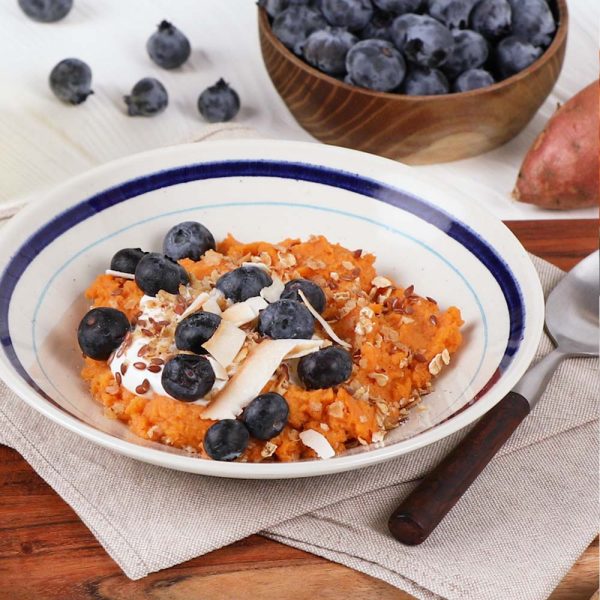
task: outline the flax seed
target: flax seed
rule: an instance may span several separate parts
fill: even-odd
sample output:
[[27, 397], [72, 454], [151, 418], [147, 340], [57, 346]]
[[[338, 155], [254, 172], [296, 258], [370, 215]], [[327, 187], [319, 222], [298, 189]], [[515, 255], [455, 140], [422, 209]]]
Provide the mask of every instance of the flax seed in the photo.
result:
[[148, 351], [149, 350], [149, 346], [150, 345], [146, 344], [139, 349], [137, 354], [139, 358], [140, 357], [144, 356]]
[[353, 254], [354, 258], [359, 259], [357, 258], [361, 258], [363, 250], [362, 249], [358, 249], [353, 252]]
[[136, 362], [134, 363], [133, 364], [134, 368], [138, 369], [139, 370], [145, 370], [146, 368], [146, 364], [143, 362]]
[[127, 371], [128, 367], [128, 364], [124, 362], [124, 363], [121, 364], [120, 371], [122, 375], [125, 375]]
[[431, 302], [435, 304], [437, 304], [437, 302], [434, 298], [427, 296], [426, 299]]
[[432, 325], [437, 326], [438, 324], [438, 320], [436, 316], [432, 314], [431, 316], [430, 314], [429, 321], [430, 321]]
[[135, 388], [136, 393], [142, 395], [148, 392], [150, 388], [150, 384], [148, 380], [149, 379], [144, 379], [142, 383]]
[[115, 379], [118, 385], [121, 385], [122, 382], [122, 378], [121, 373], [117, 372], [115, 374]]
[[423, 354], [419, 353], [415, 353], [413, 356], [415, 357], [413, 358], [419, 362], [427, 362], [427, 359]]
[[408, 298], [408, 297], [412, 295], [414, 291], [414, 285], [411, 285], [405, 289], [404, 292], [404, 296]]
[[151, 365], [162, 365], [164, 364], [164, 360], [162, 358], [156, 357], [150, 360]]
[[160, 365], [151, 365], [147, 367], [148, 372], [157, 373], [161, 372], [162, 368]]
[[151, 331], [145, 328], [141, 329], [141, 331], [144, 335], [148, 337], [152, 337], [154, 336], [154, 332]]

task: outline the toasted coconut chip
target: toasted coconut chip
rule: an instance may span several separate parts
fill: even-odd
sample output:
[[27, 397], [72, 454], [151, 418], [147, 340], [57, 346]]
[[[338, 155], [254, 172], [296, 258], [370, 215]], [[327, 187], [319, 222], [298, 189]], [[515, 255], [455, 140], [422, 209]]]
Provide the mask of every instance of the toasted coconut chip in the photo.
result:
[[131, 273], [128, 273], [114, 270], [110, 269], [106, 269], [108, 270], [105, 270], [105, 274], [112, 276], [124, 278], [124, 279], [135, 280], [135, 275]]
[[324, 459], [328, 459], [335, 456], [335, 451], [327, 439], [324, 435], [312, 429], [308, 429], [299, 434], [300, 439], [304, 445], [310, 448], [316, 452], [319, 458]]
[[271, 303], [275, 302], [279, 300], [283, 292], [285, 287], [283, 282], [280, 278], [276, 276], [272, 276], [272, 280], [273, 282], [271, 286], [266, 287], [261, 290], [260, 295], [263, 298], [268, 302]]
[[320, 346], [318, 340], [265, 340], [253, 348], [248, 356], [202, 416], [205, 419], [232, 419], [237, 417], [246, 405], [250, 403], [261, 391], [284, 359], [297, 353], [302, 349], [307, 350], [309, 345], [316, 351]]
[[302, 300], [315, 319], [320, 323], [325, 331], [329, 336], [333, 340], [345, 348], [350, 350], [351, 346], [348, 342], [341, 339], [333, 330], [329, 324], [314, 308], [310, 303], [302, 290], [298, 290], [298, 294], [299, 294]]
[[235, 304], [226, 309], [221, 315], [224, 320], [228, 321], [237, 326], [240, 326], [251, 322], [258, 317], [259, 312], [267, 307], [268, 305], [267, 301], [260, 296], [256, 296]]
[[268, 273], [270, 273], [270, 269], [268, 265], [267, 265], [262, 262], [257, 262], [243, 262], [240, 266], [245, 267], [259, 268], [267, 272]]
[[182, 319], [198, 311], [209, 298], [209, 294], [205, 292], [201, 292], [192, 302], [187, 308], [181, 315], [180, 318]]
[[215, 378], [218, 380], [227, 381], [229, 377], [226, 370], [216, 359], [211, 356], [206, 356], [207, 359], [211, 365], [215, 374]]
[[224, 368], [231, 364], [245, 342], [246, 336], [245, 332], [226, 320], [222, 320], [219, 326], [211, 338], [201, 346]]

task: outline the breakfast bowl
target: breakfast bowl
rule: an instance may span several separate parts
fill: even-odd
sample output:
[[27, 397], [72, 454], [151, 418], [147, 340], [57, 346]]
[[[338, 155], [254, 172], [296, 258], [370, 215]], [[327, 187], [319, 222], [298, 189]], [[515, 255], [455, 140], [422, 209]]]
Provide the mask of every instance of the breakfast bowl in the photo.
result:
[[[77, 177], [36, 200], [4, 228], [0, 244], [0, 376], [26, 404], [82, 438], [124, 455], [164, 467], [207, 475], [241, 478], [280, 478], [303, 477], [345, 471], [374, 464], [426, 446], [474, 422], [498, 402], [521, 377], [535, 354], [543, 326], [543, 295], [535, 269], [519, 242], [498, 219], [464, 201], [458, 191], [393, 161], [351, 150], [314, 144], [260, 140], [207, 143], [166, 148], [118, 160]], [[241, 241], [263, 240], [274, 243], [284, 239], [325, 235], [333, 243], [376, 256], [377, 273], [423, 296], [433, 296], [441, 308], [459, 306], [462, 316], [462, 345], [436, 381], [432, 392], [424, 396], [403, 422], [375, 444], [359, 445], [328, 459], [315, 458], [288, 462], [266, 461], [257, 463], [213, 460], [167, 444], [136, 436], [120, 419], [109, 419], [80, 376], [83, 363], [76, 330], [90, 303], [83, 291], [110, 265], [110, 258], [121, 248], [139, 247], [160, 252], [165, 232], [180, 221], [198, 221], [209, 227], [218, 242], [231, 233]]]
[[502, 145], [518, 134], [533, 117], [554, 86], [561, 70], [565, 54], [568, 26], [568, 14], [566, 0], [554, 0], [549, 3], [557, 24], [557, 29], [551, 44], [535, 62], [521, 72], [490, 86], [466, 92], [433, 96], [412, 96], [374, 91], [345, 83], [314, 68], [292, 52], [274, 34], [265, 8], [259, 8], [258, 17], [259, 37], [264, 64], [277, 91], [298, 123], [308, 132], [322, 142], [369, 152], [409, 164], [428, 164], [452, 161], [477, 155]]

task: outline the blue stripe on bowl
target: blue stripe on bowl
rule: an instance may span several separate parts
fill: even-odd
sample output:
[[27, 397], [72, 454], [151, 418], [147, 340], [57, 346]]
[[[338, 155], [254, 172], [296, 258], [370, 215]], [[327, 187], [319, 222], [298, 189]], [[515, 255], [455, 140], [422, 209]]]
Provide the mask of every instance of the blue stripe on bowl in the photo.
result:
[[117, 185], [79, 203], [55, 217], [26, 240], [9, 262], [0, 279], [0, 341], [10, 362], [25, 380], [39, 393], [56, 406], [60, 406], [37, 386], [29, 376], [17, 357], [12, 342], [8, 325], [8, 313], [13, 292], [20, 278], [33, 259], [55, 240], [72, 227], [106, 209], [145, 193], [170, 186], [193, 181], [229, 177], [273, 177], [306, 181], [347, 190], [394, 206], [414, 215], [439, 229], [470, 251], [488, 270], [498, 283], [505, 298], [510, 318], [509, 338], [500, 367], [502, 371], [509, 365], [523, 338], [525, 311], [519, 287], [508, 266], [488, 244], [469, 227], [437, 207], [415, 196], [368, 178], [351, 173], [319, 166], [293, 162], [239, 160], [197, 164], [161, 171]]

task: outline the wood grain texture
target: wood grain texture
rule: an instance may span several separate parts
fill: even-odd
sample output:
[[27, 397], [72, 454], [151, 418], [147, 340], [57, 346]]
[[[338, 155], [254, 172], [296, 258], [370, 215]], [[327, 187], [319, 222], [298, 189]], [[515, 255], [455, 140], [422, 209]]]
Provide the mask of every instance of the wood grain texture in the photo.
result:
[[520, 132], [535, 114], [556, 83], [564, 59], [568, 26], [568, 14], [565, 0], [555, 0], [554, 9], [559, 18], [559, 28], [551, 45], [538, 61], [522, 72], [498, 84], [466, 93], [435, 96], [411, 96], [377, 92], [353, 86], [326, 75], [302, 61], [283, 45], [272, 32], [266, 11], [259, 9], [259, 37], [264, 63], [275, 87], [299, 124], [320, 141], [374, 153], [410, 164], [427, 164], [445, 162], [480, 154], [503, 144]]
[[[217, 551], [133, 582], [125, 577], [73, 511], [32, 469], [14, 450], [0, 446], [0, 598], [10, 600], [136, 600], [151, 598], [155, 600], [187, 600], [191, 598], [258, 600], [278, 594], [292, 600], [312, 598], [358, 600], [374, 597], [384, 600], [411, 600], [411, 596], [380, 581], [312, 555], [254, 535]], [[566, 269], [598, 247], [598, 220], [522, 221], [506, 223], [529, 250]], [[550, 600], [589, 600], [598, 586], [598, 544], [597, 539], [586, 551], [550, 597]]]

